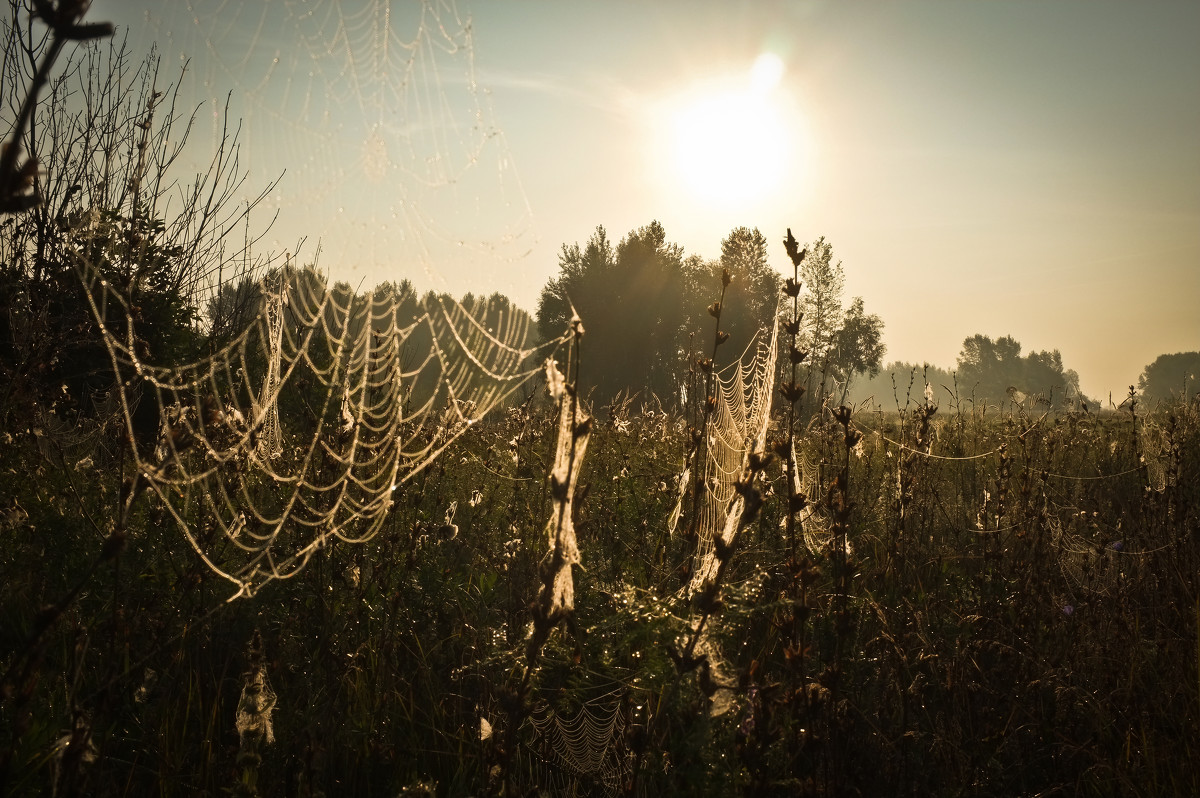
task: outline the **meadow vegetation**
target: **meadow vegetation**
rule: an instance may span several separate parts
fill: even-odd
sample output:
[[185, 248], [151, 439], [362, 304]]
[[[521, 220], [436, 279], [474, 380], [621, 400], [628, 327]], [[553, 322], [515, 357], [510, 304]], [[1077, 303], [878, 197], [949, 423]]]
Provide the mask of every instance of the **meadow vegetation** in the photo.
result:
[[[187, 546], [163, 501], [131, 480], [132, 447], [151, 448], [170, 426], [149, 390], [135, 419], [120, 419], [110, 397], [144, 388], [112, 376], [105, 340], [119, 339], [166, 368], [215, 350], [266, 306], [257, 278], [283, 273], [221, 244], [250, 211], [222, 211], [222, 190], [192, 192], [181, 217], [167, 213], [168, 183], [147, 180], [158, 108], [153, 73], [134, 70], [136, 92], [107, 119], [148, 134], [111, 138], [81, 160], [44, 143], [45, 129], [14, 127], [9, 146], [47, 155], [35, 180], [14, 154], [0, 183], [10, 214], [1, 225], [4, 389], [0, 401], [0, 793], [7, 795], [573, 795], [820, 796], [853, 795], [1191, 795], [1200, 787], [1200, 394], [1148, 394], [1153, 368], [1116, 409], [1065, 399], [1072, 385], [1016, 386], [1000, 398], [949, 372], [892, 368], [890, 400], [859, 408], [847, 397], [850, 378], [880, 368], [882, 327], [855, 302], [843, 310], [827, 243], [785, 241], [794, 272], [754, 276], [762, 234], [739, 228], [719, 263], [691, 262], [652, 224], [612, 248], [600, 232], [585, 248], [564, 247], [561, 273], [544, 291], [538, 321], [572, 331], [545, 379], [491, 412], [400, 488], [378, 533], [362, 545], [330, 544], [293, 576], [230, 603], [230, 587]], [[713, 571], [697, 586], [705, 457], [723, 430], [721, 388], [763, 312], [779, 337], [765, 440], [745, 449], [724, 529], [711, 539]], [[594, 280], [588, 298], [644, 278], [678, 303], [681, 327], [651, 306], [629, 306], [641, 328], [571, 313], [576, 281]], [[1049, 373], [1063, 377], [1062, 359], [976, 336], [974, 353]], [[107, 277], [115, 316], [97, 315], [75, 268], [82, 259]], [[58, 174], [74, 163], [80, 175], [132, 140], [120, 178], [72, 183]], [[37, 3], [51, 42], [79, 27], [82, 5]], [[460, 303], [486, 325], [513, 311], [503, 297]], [[813, 328], [814, 304], [823, 278], [840, 316]], [[285, 436], [320, 436], [304, 412], [280, 413]], [[34, 72], [45, 48], [16, 52], [8, 76]], [[404, 282], [375, 291], [417, 305], [415, 288]], [[237, 184], [231, 160], [203, 186]], [[608, 334], [632, 357], [626, 381]]]

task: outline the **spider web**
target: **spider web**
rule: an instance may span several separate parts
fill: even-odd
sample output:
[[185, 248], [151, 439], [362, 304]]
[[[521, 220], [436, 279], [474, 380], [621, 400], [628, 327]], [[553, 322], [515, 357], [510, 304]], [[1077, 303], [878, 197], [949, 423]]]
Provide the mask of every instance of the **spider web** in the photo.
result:
[[[564, 339], [528, 347], [531, 320], [524, 312], [480, 303], [469, 308], [432, 292], [420, 299], [405, 285], [380, 288], [366, 296], [328, 287], [319, 273], [287, 267], [267, 274], [248, 325], [226, 347], [195, 363], [167, 368], [150, 365], [138, 356], [144, 345], [128, 321], [123, 332], [104, 319], [131, 319], [134, 314], [85, 263], [84, 276], [120, 386], [120, 412], [132, 441], [137, 475], [125, 498], [126, 513], [144, 488], [156, 495], [206, 565], [235, 586], [234, 597], [250, 595], [270, 580], [294, 577], [314, 554], [332, 542], [362, 543], [377, 534], [388, 515], [394, 491], [436, 458], [455, 439], [539, 372], [546, 355]], [[157, 427], [147, 431], [145, 418], [157, 419]]]
[[381, 274], [398, 261], [422, 267], [429, 279], [442, 279], [446, 270], [474, 267], [471, 290], [480, 291], [478, 267], [512, 266], [532, 248], [531, 211], [486, 91], [476, 82], [474, 30], [453, 0], [424, 0], [399, 4], [384, 0], [257, 0], [188, 0], [145, 12], [139, 27], [167, 53], [187, 60], [190, 77], [183, 84], [212, 111], [211, 138], [195, 136], [198, 158], [211, 151], [224, 132], [222, 108], [229, 93], [233, 118], [242, 120], [243, 159], [255, 185], [285, 176], [265, 208], [282, 210], [273, 230], [279, 250], [302, 238], [320, 239], [328, 267], [335, 269], [365, 269]]
[[589, 785], [606, 795], [621, 795], [632, 770], [624, 740], [629, 718], [624, 702], [625, 688], [621, 688], [585, 701], [573, 712], [559, 712], [547, 702], [538, 702], [530, 716], [530, 721], [538, 736], [530, 752], [541, 786], [555, 795], [589, 794]]
[[734, 487], [746, 469], [751, 453], [763, 450], [769, 420], [777, 343], [777, 329], [773, 328], [768, 339], [761, 329], [740, 359], [715, 375], [714, 391], [717, 401], [713, 420], [707, 432], [709, 436], [703, 474], [704, 491], [701, 498], [696, 559], [700, 564], [695, 568], [689, 587], [690, 592], [699, 590], [705, 581], [715, 576], [718, 566], [715, 554], [715, 541], [719, 534], [726, 543], [732, 545], [744, 502]]

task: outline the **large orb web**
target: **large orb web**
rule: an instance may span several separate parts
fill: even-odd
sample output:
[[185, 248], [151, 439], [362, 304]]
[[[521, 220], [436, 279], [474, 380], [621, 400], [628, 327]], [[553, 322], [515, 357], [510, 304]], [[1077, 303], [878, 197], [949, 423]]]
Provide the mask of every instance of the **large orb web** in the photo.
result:
[[472, 25], [452, 0], [186, 0], [149, 9], [133, 22], [132, 40], [144, 47], [154, 41], [164, 56], [163, 80], [177, 78], [176, 65], [186, 60], [188, 67], [182, 86], [185, 99], [204, 104], [190, 151], [197, 167], [204, 168], [223, 132], [223, 106], [228, 95], [233, 123], [242, 120], [240, 161], [249, 174], [247, 198], [281, 174], [285, 175], [258, 218], [280, 213], [265, 242], [272, 249], [287, 249], [305, 237], [310, 255], [320, 241], [320, 265], [335, 278], [369, 284], [408, 276], [428, 287], [458, 293], [510, 292], [534, 243], [530, 209], [486, 90], [476, 81]]

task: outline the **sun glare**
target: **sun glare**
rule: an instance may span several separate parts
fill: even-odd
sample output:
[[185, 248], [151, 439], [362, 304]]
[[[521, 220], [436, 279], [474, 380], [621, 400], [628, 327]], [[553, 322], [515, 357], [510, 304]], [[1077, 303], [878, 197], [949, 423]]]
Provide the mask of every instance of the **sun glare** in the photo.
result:
[[754, 94], [766, 95], [777, 87], [783, 75], [784, 65], [781, 59], [773, 53], [765, 53], [757, 59], [751, 70], [751, 89]]
[[660, 154], [671, 167], [665, 178], [676, 196], [682, 191], [690, 200], [712, 207], [737, 207], [767, 201], [780, 190], [783, 182], [797, 164], [801, 138], [794, 108], [780, 86], [785, 66], [777, 56], [769, 53], [761, 55], [747, 73], [693, 87], [664, 104], [660, 119], [666, 129], [660, 132]]

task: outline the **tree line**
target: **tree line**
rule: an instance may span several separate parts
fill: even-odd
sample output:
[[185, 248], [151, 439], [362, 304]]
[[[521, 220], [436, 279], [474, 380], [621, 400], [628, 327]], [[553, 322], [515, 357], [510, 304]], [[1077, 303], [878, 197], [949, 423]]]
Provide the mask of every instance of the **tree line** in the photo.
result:
[[[783, 284], [780, 274], [769, 265], [766, 238], [757, 228], [737, 227], [723, 240], [718, 260], [685, 254], [682, 247], [669, 241], [663, 225], [655, 220], [614, 242], [604, 227], [597, 227], [586, 243], [564, 243], [558, 255], [558, 272], [543, 286], [535, 315], [543, 336], [557, 335], [577, 312], [588, 331], [581, 386], [600, 405], [622, 396], [654, 397], [665, 406], [681, 406], [696, 359], [709, 345], [713, 329], [708, 307], [719, 294], [723, 271], [733, 275], [721, 309], [722, 328], [730, 333], [730, 341], [719, 350], [729, 363], [741, 354], [757, 332], [779, 322], [777, 310]], [[927, 384], [934, 402], [1083, 409], [1100, 403], [1082, 394], [1078, 372], [1066, 366], [1058, 349], [1025, 351], [1016, 337], [975, 334], [965, 338], [952, 368], [895, 361], [884, 366], [883, 321], [867, 311], [862, 296], [844, 301], [844, 268], [823, 236], [808, 244], [801, 270], [802, 345], [808, 353], [800, 373], [811, 410], [823, 404], [868, 403], [884, 408], [923, 400]], [[1137, 393], [1145, 401], [1169, 401], [1196, 394], [1200, 377], [1200, 352], [1163, 355], [1147, 366], [1135, 385]]]
[[[978, 334], [965, 339], [954, 369], [926, 363], [891, 362], [853, 387], [848, 398], [853, 404], [889, 408], [920, 404], [928, 386], [931, 402], [948, 406], [955, 403], [1005, 405], [1085, 410], [1112, 406], [1113, 397], [1088, 397], [1080, 390], [1078, 372], [1064, 367], [1061, 354], [1058, 350], [1021, 353], [1021, 344], [1009, 335], [996, 339]], [[1155, 404], [1192, 400], [1200, 395], [1200, 351], [1160, 355], [1143, 369], [1135, 384], [1128, 386], [1140, 402]]]
[[[108, 308], [107, 326], [147, 362], [165, 365], [196, 357], [226, 341], [259, 310], [259, 283], [272, 263], [253, 254], [249, 216], [271, 185], [246, 204], [235, 200], [247, 176], [238, 170], [236, 133], [221, 141], [209, 171], [182, 185], [171, 172], [196, 115], [178, 108], [176, 86], [160, 76], [156, 57], [133, 65], [122, 43], [109, 40], [76, 50], [66, 65], [27, 99], [21, 80], [0, 84], [8, 108], [30, 107], [27, 122], [7, 130], [5, 197], [13, 212], [0, 219], [0, 380], [7, 386], [0, 409], [11, 420], [27, 420], [38, 412], [83, 410], [112, 384], [77, 269], [83, 262], [124, 301]], [[783, 278], [769, 263], [767, 238], [756, 228], [736, 227], [723, 239], [718, 259], [686, 253], [655, 220], [614, 241], [602, 225], [583, 243], [563, 243], [555, 273], [542, 288], [535, 312], [536, 328], [547, 339], [561, 334], [577, 311], [588, 331], [580, 383], [600, 405], [625, 395], [680, 406], [700, 352], [707, 352], [714, 329], [709, 307], [720, 294], [722, 273], [733, 275], [721, 309], [722, 329], [730, 335], [718, 367], [736, 360], [758, 332], [775, 326]], [[827, 240], [810, 241], [801, 272], [802, 345], [808, 351], [801, 377], [814, 406], [890, 394], [892, 377], [910, 364], [884, 365], [883, 321], [858, 297], [844, 299], [844, 269]], [[1043, 397], [1052, 404], [1080, 398], [1078, 375], [1066, 367], [1058, 350], [1024, 353], [1015, 338], [975, 335], [965, 340], [955, 371], [929, 370], [931, 385], [956, 385], [960, 394], [984, 401]], [[1156, 400], [1194, 393], [1200, 352], [1163, 355], [1145, 369], [1136, 386], [1143, 397]], [[32, 27], [17, 4], [6, 21], [5, 71], [12, 75], [37, 73], [55, 30]], [[492, 327], [501, 319], [526, 315], [507, 296], [461, 297], [461, 304]], [[415, 313], [423, 297], [403, 279], [374, 289], [406, 298], [399, 304]]]
[[[720, 296], [723, 273], [732, 276], [720, 308], [722, 330], [730, 336], [719, 352], [727, 359], [718, 368], [736, 360], [762, 330], [770, 331], [779, 321], [779, 302], [784, 280], [769, 264], [766, 238], [758, 228], [735, 227], [722, 242], [718, 260], [685, 254], [680, 245], [669, 242], [662, 224], [654, 220], [614, 243], [601, 225], [584, 244], [564, 244], [559, 254], [558, 273], [543, 286], [535, 315], [543, 336], [557, 335], [577, 312], [587, 328], [584, 363], [580, 379], [584, 390], [602, 405], [621, 395], [635, 395], [673, 407], [686, 403], [689, 375], [714, 334], [712, 304]], [[844, 392], [857, 374], [877, 372], [884, 352], [881, 318], [867, 313], [861, 296], [845, 304], [843, 265], [834, 259], [831, 245], [823, 237], [810, 244], [802, 269], [802, 343], [808, 351], [804, 377], [809, 391], [822, 397]]]

